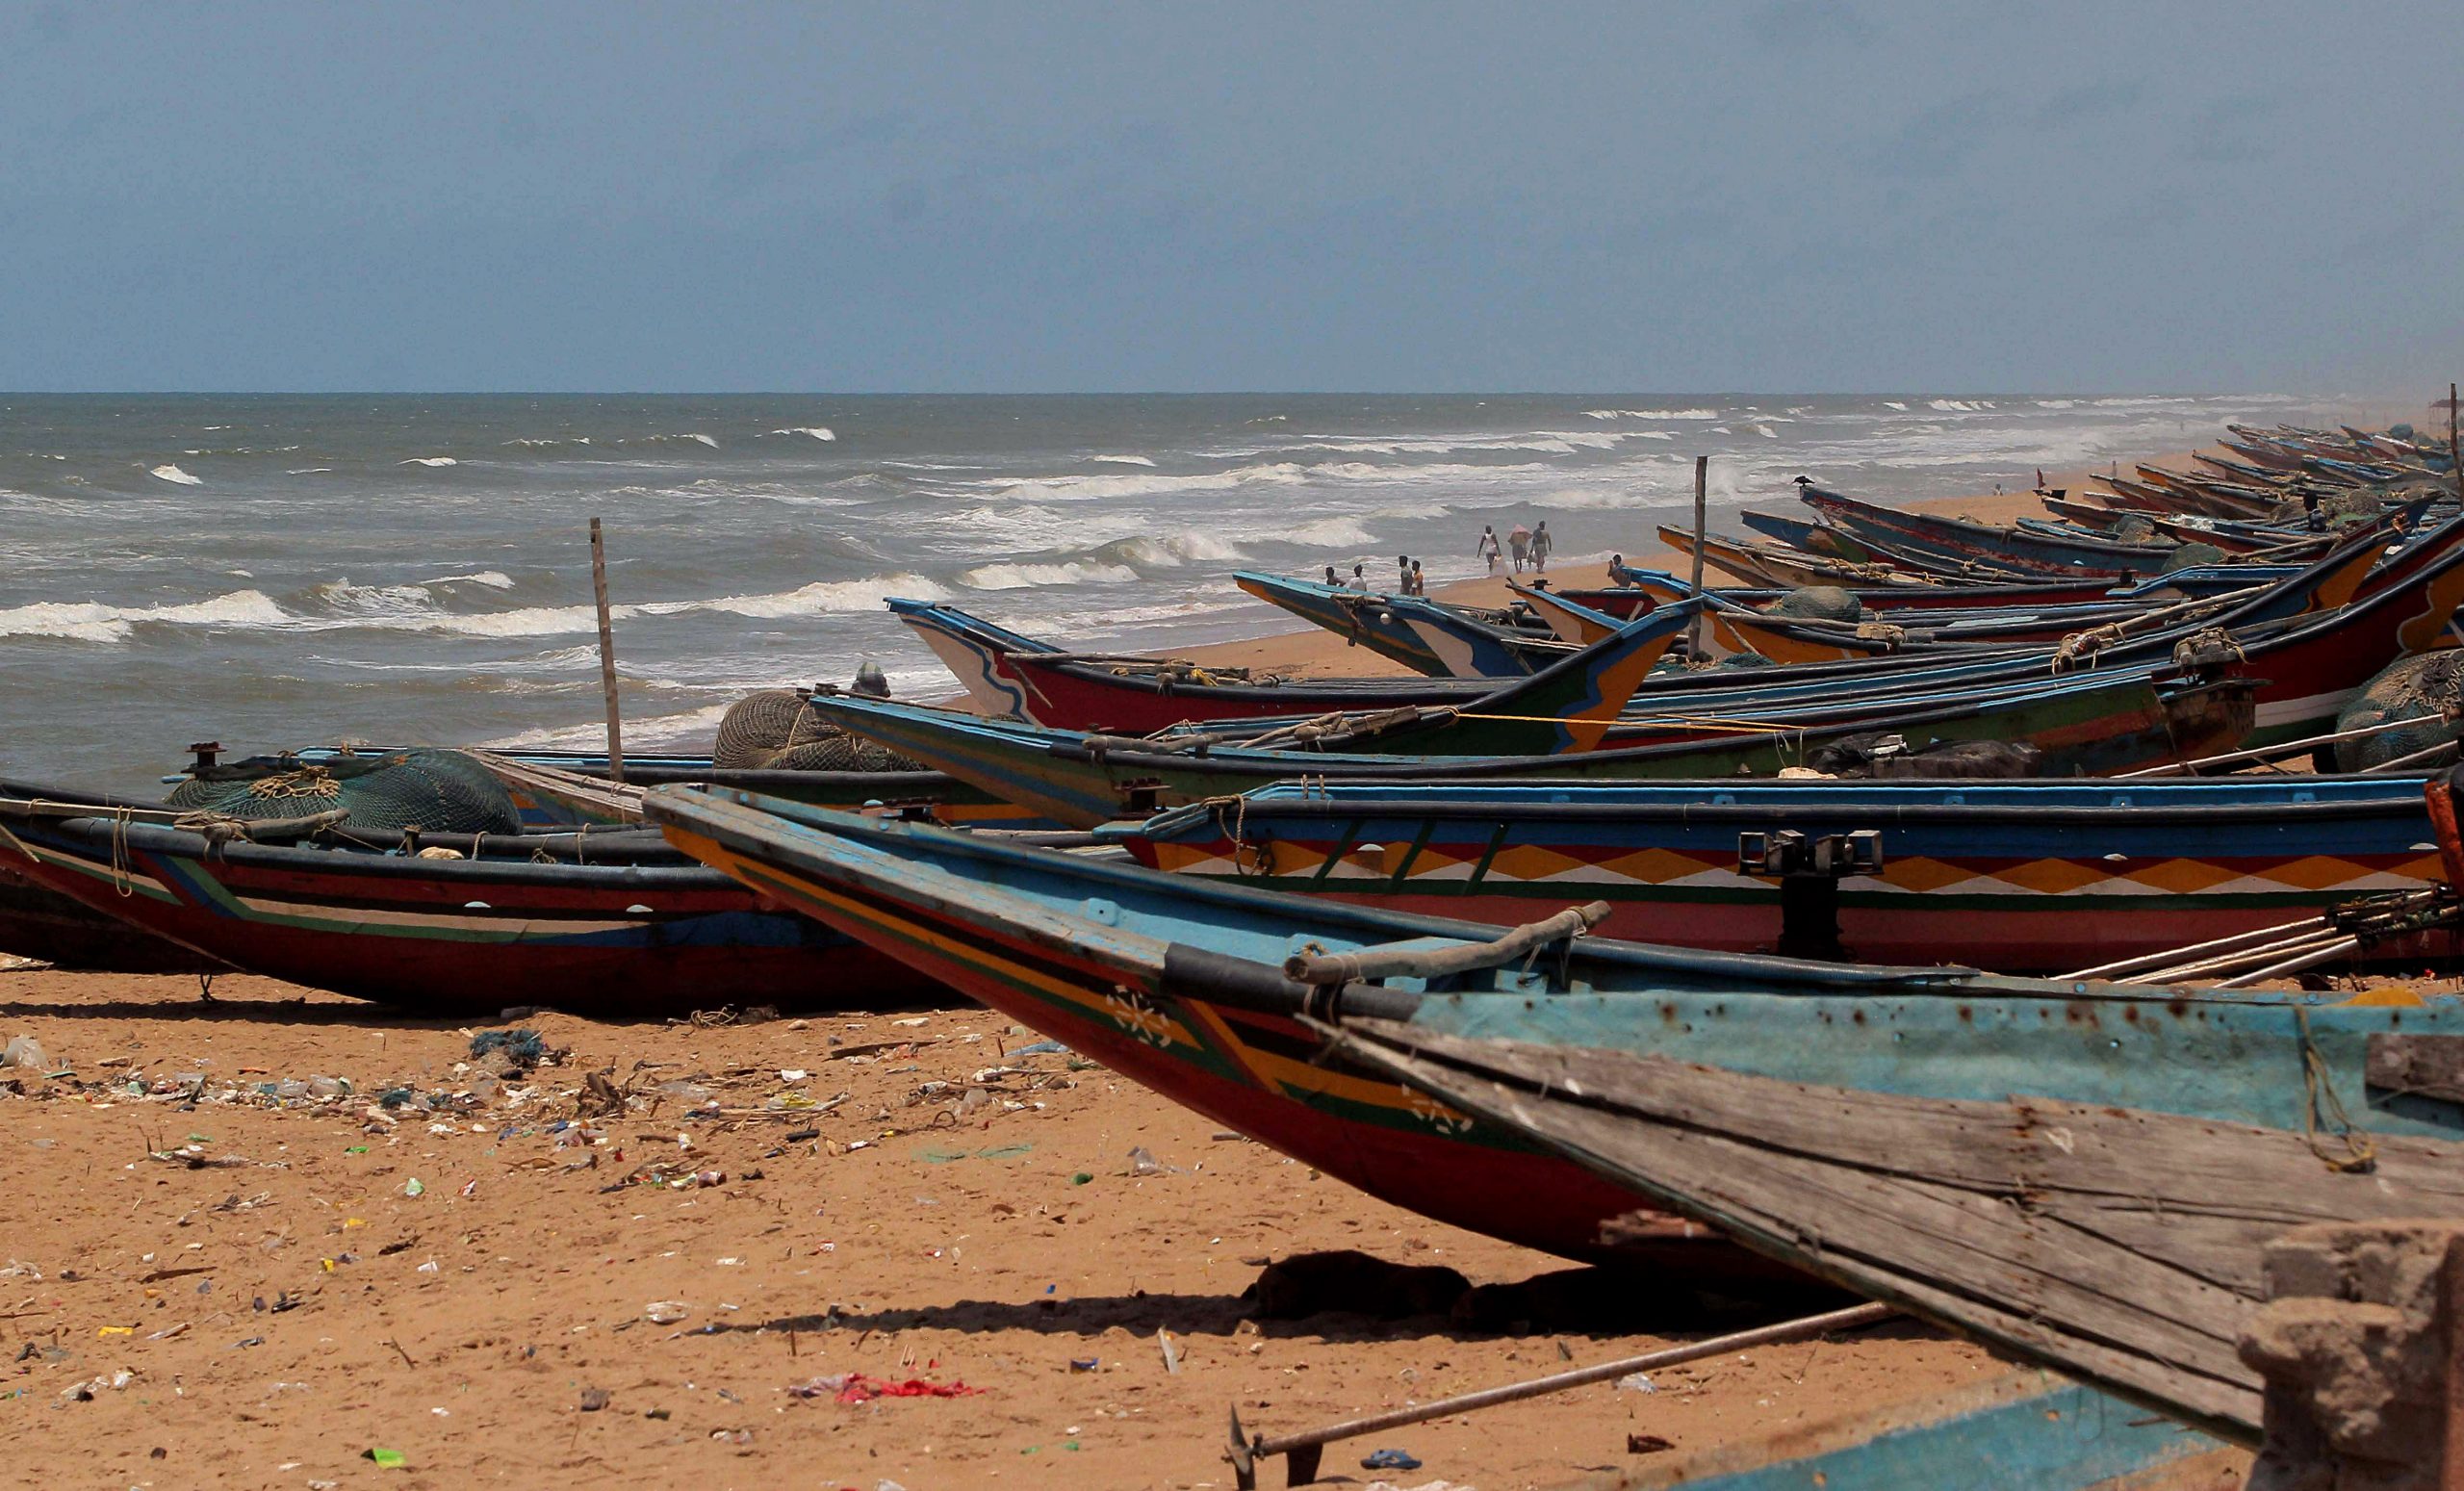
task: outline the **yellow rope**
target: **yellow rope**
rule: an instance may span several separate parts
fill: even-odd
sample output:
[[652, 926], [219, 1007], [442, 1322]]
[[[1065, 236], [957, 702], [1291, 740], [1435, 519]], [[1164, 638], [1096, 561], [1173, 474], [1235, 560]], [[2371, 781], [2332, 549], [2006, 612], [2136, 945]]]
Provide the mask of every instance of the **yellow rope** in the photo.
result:
[[[2295, 1010], [2301, 1041], [2305, 1085], [2303, 1115], [2305, 1140], [2314, 1154], [2332, 1169], [2346, 1173], [2374, 1170], [2376, 1156], [2374, 1142], [2357, 1132], [2332, 1085], [2329, 1068], [2313, 1041], [2306, 1008], [2296, 1005]], [[2323, 1115], [2332, 1123], [2347, 1151], [2342, 1157], [2329, 1152], [2319, 1143], [2319, 1119]]]
[[116, 892], [122, 898], [134, 898], [134, 886], [127, 834], [134, 815], [130, 809], [121, 806], [111, 812], [110, 847], [112, 881]]

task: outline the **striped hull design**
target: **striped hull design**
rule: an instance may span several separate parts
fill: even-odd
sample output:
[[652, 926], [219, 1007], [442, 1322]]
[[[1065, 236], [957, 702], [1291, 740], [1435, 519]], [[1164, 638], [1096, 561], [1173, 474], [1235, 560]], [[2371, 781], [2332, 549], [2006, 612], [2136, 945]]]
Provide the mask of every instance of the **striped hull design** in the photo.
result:
[[1451, 677], [1448, 666], [1414, 630], [1398, 619], [1380, 602], [1383, 598], [1249, 572], [1235, 572], [1234, 582], [1245, 592], [1424, 675], [1431, 677]]
[[[1520, 1144], [1502, 1129], [1476, 1124], [1399, 1085], [1313, 1061], [1320, 1041], [1293, 1020], [1173, 995], [1147, 974], [1080, 946], [1044, 939], [809, 874], [671, 821], [666, 830], [678, 846], [783, 905], [790, 906], [1180, 1103], [1378, 1197], [1432, 1219], [1573, 1258], [1599, 1258], [1601, 1222], [1635, 1212], [1635, 1197], [1580, 1168]], [[1671, 1220], [1660, 1231], [1619, 1243], [1614, 1256], [1681, 1265], [1695, 1279], [1727, 1272], [1766, 1277], [1770, 1269], [1701, 1229]]]
[[[1604, 899], [1613, 908], [1601, 935], [1718, 951], [1770, 952], [1782, 919], [1778, 882], [1737, 874], [1738, 835], [1790, 829], [1814, 836], [1874, 829], [1884, 835], [1884, 873], [1841, 883], [1838, 922], [1851, 956], [1872, 964], [1948, 962], [2004, 972], [2057, 972], [2300, 920], [2358, 895], [2425, 888], [2445, 877], [2418, 783], [2332, 779], [2272, 792], [2208, 782], [2086, 788], [2052, 783], [2015, 788], [1975, 784], [1878, 786], [1833, 795], [1817, 785], [1578, 791], [1578, 802], [1547, 807], [1548, 793], [1417, 795], [1412, 787], [1265, 790], [1242, 805], [1178, 810], [1116, 836], [1142, 862], [1155, 868], [1404, 912], [1516, 926], [1576, 901]], [[2380, 945], [2380, 960], [2407, 964], [2464, 952], [2451, 933]]]
[[136, 825], [116, 857], [104, 819], [13, 821], [11, 830], [36, 856], [26, 877], [126, 924], [245, 970], [351, 996], [437, 1011], [496, 1011], [512, 1004], [548, 1004], [585, 1016], [635, 1015], [791, 1000], [865, 1003], [925, 988], [904, 964], [872, 956], [808, 919], [762, 908], [740, 885], [695, 865], [589, 866], [421, 860], [356, 852], [232, 846], [210, 857], [196, 835]]

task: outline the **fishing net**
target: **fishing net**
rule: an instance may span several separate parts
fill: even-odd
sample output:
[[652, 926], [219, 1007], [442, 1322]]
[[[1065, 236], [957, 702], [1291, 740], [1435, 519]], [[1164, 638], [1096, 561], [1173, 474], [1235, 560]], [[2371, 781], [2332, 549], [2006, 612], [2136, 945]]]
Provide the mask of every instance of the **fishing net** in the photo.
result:
[[1723, 656], [1714, 664], [1717, 668], [1727, 670], [1744, 670], [1777, 666], [1772, 659], [1762, 655], [1749, 652], [1741, 652]]
[[1864, 619], [1865, 609], [1853, 593], [1837, 586], [1807, 586], [1792, 590], [1769, 606], [1769, 614], [1788, 618], [1854, 622]]
[[921, 769], [920, 764], [831, 725], [806, 707], [804, 697], [790, 690], [762, 690], [740, 700], [729, 708], [718, 729], [713, 758], [717, 768], [815, 771], [910, 771]]
[[223, 780], [188, 779], [167, 795], [170, 806], [248, 821], [301, 817], [341, 809], [348, 810], [347, 827], [363, 832], [389, 832], [411, 828], [443, 832], [509, 834], [521, 832], [520, 813], [502, 785], [473, 757], [451, 750], [415, 749], [382, 756], [336, 758], [326, 761], [274, 766], [261, 774]]
[[[2341, 527], [2376, 518], [2382, 507], [2381, 495], [2374, 490], [2341, 489], [2321, 496], [2317, 506], [2327, 527]], [[2296, 498], [2280, 503], [2271, 512], [2270, 521], [2279, 526], [2299, 526], [2306, 523], [2308, 514], [2302, 500]]]
[[2457, 737], [2457, 725], [2447, 718], [2447, 711], [2464, 706], [2464, 652], [2452, 649], [2402, 657], [2378, 674], [2340, 714], [2335, 727], [2338, 733], [2390, 723], [2393, 727], [2363, 737], [2337, 742], [2333, 747], [2336, 769], [2355, 772], [2421, 753]]
[[2202, 542], [2190, 542], [2175, 548], [2165, 560], [2160, 573], [2169, 573], [2187, 568], [2224, 563], [2226, 557], [2221, 550], [2213, 545]]

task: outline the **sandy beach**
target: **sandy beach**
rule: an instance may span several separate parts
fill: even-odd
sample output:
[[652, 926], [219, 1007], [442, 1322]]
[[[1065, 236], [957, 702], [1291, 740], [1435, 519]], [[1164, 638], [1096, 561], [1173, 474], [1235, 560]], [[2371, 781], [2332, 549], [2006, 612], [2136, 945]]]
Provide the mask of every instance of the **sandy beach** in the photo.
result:
[[[1792, 1314], [1790, 1304], [1701, 1298], [1680, 1279], [1604, 1275], [1402, 1213], [1231, 1133], [972, 1005], [846, 1015], [813, 1009], [763, 1023], [599, 1022], [552, 1012], [522, 1016], [552, 1054], [536, 1070], [497, 1074], [472, 1059], [475, 1027], [426, 1020], [252, 977], [195, 979], [0, 970], [0, 1036], [39, 1041], [45, 1068], [0, 1083], [0, 1158], [13, 1218], [0, 1252], [13, 1462], [27, 1484], [161, 1487], [535, 1485], [593, 1480], [722, 1487], [1226, 1486], [1225, 1413], [1272, 1433], [1531, 1376]], [[1324, 1473], [1335, 1483], [1500, 1488], [1560, 1486], [1981, 1381], [2011, 1370], [1975, 1348], [1906, 1323], [1837, 1339], [1729, 1355], [1626, 1388], [1604, 1385], [1334, 1447]], [[1476, 1304], [1397, 1319], [1327, 1307], [1271, 1319], [1248, 1291], [1274, 1261], [1351, 1248], [1388, 1265], [1458, 1270]], [[1369, 671], [1385, 665], [1324, 631], [1291, 631], [1208, 650], [1209, 657], [1289, 670]], [[2023, 494], [1958, 504], [1984, 517], [2027, 510]], [[1404, 1449], [1421, 1469], [1373, 1473], [1361, 1458]], [[634, 1099], [620, 1113], [594, 1098], [592, 1073]], [[1485, 579], [1449, 593], [1491, 600], [1502, 587]]]

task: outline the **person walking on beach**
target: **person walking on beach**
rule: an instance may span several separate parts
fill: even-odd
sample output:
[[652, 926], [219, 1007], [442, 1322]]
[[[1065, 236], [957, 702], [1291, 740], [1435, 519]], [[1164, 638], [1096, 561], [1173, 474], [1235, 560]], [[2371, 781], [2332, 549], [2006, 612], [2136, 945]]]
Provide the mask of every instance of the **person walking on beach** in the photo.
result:
[[1514, 573], [1520, 575], [1527, 565], [1531, 538], [1530, 531], [1518, 523], [1508, 533], [1507, 542]]
[[1538, 525], [1530, 539], [1532, 559], [1536, 572], [1545, 574], [1547, 563], [1553, 549], [1553, 543], [1544, 519]]
[[1411, 581], [1412, 563], [1408, 555], [1398, 555], [1399, 570], [1398, 594], [1408, 596], [1412, 594]]
[[1407, 593], [1414, 596], [1425, 596], [1425, 581], [1421, 560], [1415, 559], [1411, 562], [1409, 583]]
[[1485, 559], [1488, 573], [1494, 575], [1501, 557], [1500, 542], [1492, 525], [1485, 525], [1476, 549], [1476, 558]]

